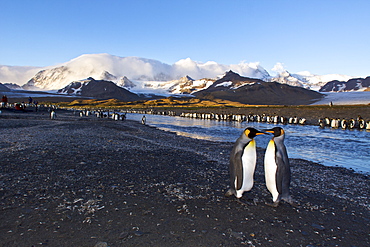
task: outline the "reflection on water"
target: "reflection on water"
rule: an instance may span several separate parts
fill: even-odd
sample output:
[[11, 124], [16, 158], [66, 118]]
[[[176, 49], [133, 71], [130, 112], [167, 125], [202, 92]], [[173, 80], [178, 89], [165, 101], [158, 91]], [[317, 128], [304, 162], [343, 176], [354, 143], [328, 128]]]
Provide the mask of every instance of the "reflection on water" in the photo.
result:
[[[294, 158], [299, 158], [314, 161], [329, 166], [341, 166], [353, 169], [360, 172], [370, 173], [370, 153], [369, 149], [370, 143], [370, 132], [355, 130], [351, 130], [333, 129], [329, 128], [321, 129], [318, 126], [282, 125], [286, 133], [285, 143], [288, 150], [289, 157]], [[265, 129], [274, 127], [274, 124], [270, 124], [253, 122], [233, 122], [185, 118], [155, 115], [146, 115], [147, 124], [168, 131], [174, 132], [181, 135], [193, 138], [227, 142], [235, 142], [245, 128], [249, 126], [259, 129]], [[256, 138], [257, 145], [261, 147], [266, 147], [271, 135], [261, 135]], [[127, 114], [127, 119], [141, 121], [142, 114]]]

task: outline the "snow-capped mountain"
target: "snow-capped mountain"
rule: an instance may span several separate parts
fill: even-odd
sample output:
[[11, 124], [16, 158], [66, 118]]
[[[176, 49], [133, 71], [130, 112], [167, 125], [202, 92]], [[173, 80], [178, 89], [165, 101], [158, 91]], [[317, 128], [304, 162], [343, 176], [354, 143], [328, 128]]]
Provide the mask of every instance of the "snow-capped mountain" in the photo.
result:
[[370, 88], [370, 77], [366, 77], [365, 79], [361, 78], [354, 78], [347, 81], [340, 81], [336, 80], [330, 81], [323, 86], [320, 90], [320, 92], [338, 92], [359, 91], [364, 91]]
[[41, 68], [29, 67], [5, 66], [0, 66], [0, 82], [7, 83], [5, 82], [15, 83], [19, 85], [26, 83], [23, 88], [29, 90], [58, 90], [65, 87], [71, 82], [85, 79], [91, 77], [97, 80], [102, 80], [111, 81], [124, 88], [136, 93], [146, 93], [167, 94], [192, 93], [209, 87], [215, 81], [225, 74], [225, 72], [231, 70], [243, 77], [248, 77], [254, 79], [259, 79], [269, 82], [276, 82], [309, 89], [318, 90], [328, 82], [333, 80], [346, 81], [353, 78], [349, 76], [333, 74], [331, 75], [315, 75], [308, 72], [291, 73], [284, 69], [281, 63], [277, 63], [273, 70], [277, 75], [271, 75], [258, 63], [250, 63], [242, 62], [238, 64], [225, 65], [210, 61], [205, 63], [196, 62], [188, 58], [180, 60], [172, 65], [166, 64], [156, 60], [136, 57], [121, 57], [108, 54], [85, 54], [60, 65]]
[[149, 94], [153, 93], [161, 95], [178, 94], [190, 94], [203, 89], [207, 88], [213, 84], [216, 79], [211, 79], [205, 78], [197, 80], [192, 79], [190, 76], [187, 75], [177, 80], [165, 81], [135, 81], [132, 83], [136, 86], [129, 88], [125, 86], [125, 88], [130, 89], [130, 91], [134, 92], [138, 94]]
[[195, 80], [188, 76], [184, 76], [178, 80], [172, 81], [173, 85], [169, 88], [169, 92], [176, 94], [190, 94], [207, 88], [212, 85], [215, 81], [215, 79], [209, 79], [205, 78], [197, 80]]
[[[226, 100], [249, 104], [305, 104], [313, 102], [324, 97], [320, 93], [302, 88], [274, 82], [267, 82], [260, 80], [242, 76], [230, 70], [217, 80], [200, 80], [196, 81], [188, 76], [182, 77], [180, 80], [167, 82], [158, 82], [157, 89], [164, 90], [171, 92], [191, 94], [197, 98]], [[113, 98], [125, 101], [132, 101], [142, 99], [150, 99], [142, 94], [138, 95], [118, 86], [114, 83], [110, 81], [96, 80], [92, 78], [73, 82], [57, 92], [63, 94], [90, 97], [97, 99], [104, 99]], [[154, 97], [159, 97], [158, 92]]]
[[109, 99], [113, 98], [118, 99], [124, 101], [133, 101], [141, 99], [138, 95], [131, 92], [123, 88], [118, 86], [114, 83], [110, 81], [100, 80], [96, 80], [93, 78], [89, 78], [79, 81], [75, 81], [71, 83], [62, 89], [58, 90], [58, 93], [63, 94], [78, 96], [89, 97], [100, 99]]
[[312, 74], [307, 71], [300, 72], [293, 74], [289, 72], [285, 69], [281, 63], [277, 63], [272, 70], [278, 73], [274, 76], [269, 77], [266, 81], [274, 82], [278, 82], [282, 84], [287, 84], [292, 86], [296, 86], [317, 91], [328, 82], [333, 80], [346, 81], [354, 77], [343, 75], [338, 74], [316, 75]]
[[[214, 62], [200, 63], [193, 61], [189, 58], [181, 60], [172, 65], [165, 64], [156, 60], [134, 57], [120, 57], [107, 54], [87, 54], [76, 58], [59, 66], [42, 70], [32, 77], [23, 88], [30, 89], [36, 88], [46, 90], [59, 89], [64, 87], [73, 81], [79, 80], [90, 77], [100, 80], [110, 80], [116, 83], [117, 85], [122, 84], [122, 79], [126, 77], [135, 84], [140, 84], [144, 81], [146, 86], [150, 86], [153, 88], [158, 88], [158, 82], [166, 82], [179, 79], [184, 76], [188, 75], [192, 78], [198, 79], [205, 78], [214, 78], [226, 71], [231, 69], [245, 76], [256, 78], [266, 78], [270, 75], [257, 63], [242, 63], [235, 65], [226, 65], [218, 64]], [[137, 85], [134, 89], [140, 89], [140, 85]], [[159, 87], [167, 87], [163, 85]]]
[[223, 77], [216, 81], [208, 88], [194, 93], [193, 95], [198, 98], [205, 99], [217, 99], [226, 100], [248, 104], [291, 105], [309, 104], [321, 99], [323, 95], [317, 92], [299, 87], [273, 82], [268, 82], [260, 80], [241, 76], [233, 71], [228, 71]]
[[258, 79], [255, 79], [247, 77], [244, 77], [235, 72], [230, 70], [231, 71], [226, 72], [224, 76], [216, 81], [215, 82], [211, 87], [217, 88], [215, 87], [221, 87], [233, 90], [238, 88], [246, 84], [251, 84], [258, 83], [262, 80]]

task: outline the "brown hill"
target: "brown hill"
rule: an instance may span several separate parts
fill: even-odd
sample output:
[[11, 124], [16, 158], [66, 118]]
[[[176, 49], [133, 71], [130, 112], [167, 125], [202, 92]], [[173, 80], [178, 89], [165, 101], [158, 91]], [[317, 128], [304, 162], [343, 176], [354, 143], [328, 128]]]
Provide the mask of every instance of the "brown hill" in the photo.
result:
[[91, 97], [95, 99], [117, 99], [123, 101], [133, 101], [142, 99], [138, 95], [118, 86], [114, 83], [110, 81], [100, 80], [96, 80], [92, 78], [88, 78], [87, 80], [73, 82], [57, 92], [66, 94], [87, 97]]
[[214, 83], [211, 87], [193, 94], [198, 98], [203, 99], [220, 99], [243, 103], [243, 104], [266, 105], [304, 105], [312, 103], [322, 98], [324, 96], [317, 92], [299, 87], [291, 86], [274, 82], [265, 82], [261, 80], [244, 77], [242, 77], [231, 71], [222, 78]]

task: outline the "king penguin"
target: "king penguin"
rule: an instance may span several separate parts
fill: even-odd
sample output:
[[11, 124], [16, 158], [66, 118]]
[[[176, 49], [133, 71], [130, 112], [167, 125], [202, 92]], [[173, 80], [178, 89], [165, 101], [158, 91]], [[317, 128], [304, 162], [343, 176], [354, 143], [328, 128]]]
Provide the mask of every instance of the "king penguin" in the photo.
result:
[[56, 119], [56, 114], [54, 110], [53, 109], [50, 113], [50, 117], [52, 120]]
[[278, 206], [280, 201], [283, 200], [294, 206], [296, 206], [291, 197], [289, 190], [291, 178], [291, 174], [289, 161], [286, 148], [284, 144], [285, 134], [284, 130], [280, 127], [275, 127], [265, 131], [273, 134], [274, 136], [269, 142], [265, 152], [264, 163], [265, 176], [266, 186], [272, 195], [273, 199], [273, 204], [267, 204], [274, 207]]
[[257, 156], [256, 149], [256, 143], [253, 138], [264, 133], [250, 127], [245, 129], [239, 138], [237, 139], [231, 152], [229, 165], [230, 171], [230, 188], [225, 194], [225, 196], [229, 196], [234, 195], [237, 199], [241, 198], [244, 192], [250, 191], [253, 186], [254, 181], [253, 179], [256, 163]]

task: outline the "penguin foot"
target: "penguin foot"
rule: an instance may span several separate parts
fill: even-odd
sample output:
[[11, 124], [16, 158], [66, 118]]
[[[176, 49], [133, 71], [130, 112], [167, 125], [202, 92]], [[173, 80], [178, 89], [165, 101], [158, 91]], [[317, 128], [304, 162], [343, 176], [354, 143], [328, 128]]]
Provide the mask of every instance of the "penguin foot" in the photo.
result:
[[[298, 208], [300, 207], [298, 203], [293, 201], [292, 199], [288, 200], [283, 200], [283, 201], [288, 203], [289, 204], [293, 207]], [[280, 202], [281, 201], [277, 201], [272, 203], [265, 202], [266, 205], [273, 207], [275, 207], [275, 208], [279, 206]]]
[[225, 197], [229, 197], [235, 194], [233, 193], [232, 189], [227, 189], [229, 190], [225, 193]]
[[298, 202], [296, 202], [292, 199], [285, 201], [290, 204], [292, 207], [299, 208], [300, 206]]
[[293, 202], [289, 202], [290, 205], [296, 208], [299, 208], [301, 206], [297, 203], [292, 201]]
[[278, 201], [271, 203], [265, 202], [266, 205], [272, 207], [276, 208], [277, 207], [279, 206], [279, 201]]
[[281, 199], [286, 202], [292, 206], [297, 208], [299, 207], [299, 203], [295, 202], [291, 196], [287, 196], [289, 197], [281, 198]]

